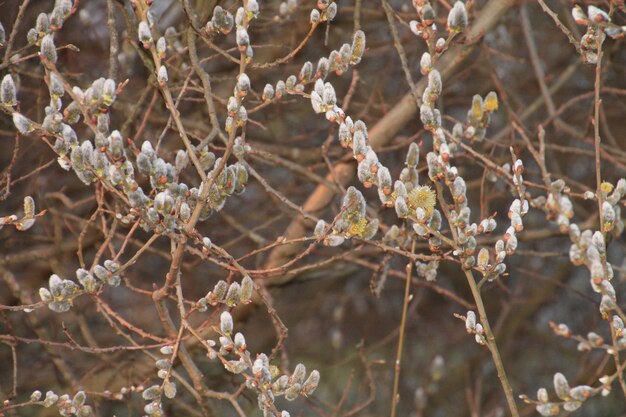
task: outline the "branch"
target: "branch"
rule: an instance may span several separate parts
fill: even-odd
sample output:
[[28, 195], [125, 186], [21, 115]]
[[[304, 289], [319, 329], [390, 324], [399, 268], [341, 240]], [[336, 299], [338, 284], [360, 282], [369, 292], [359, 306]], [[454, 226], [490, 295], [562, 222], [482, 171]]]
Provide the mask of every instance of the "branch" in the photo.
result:
[[[414, 97], [410, 91], [369, 131], [369, 142], [373, 148], [377, 149], [387, 144], [410, 121], [414, 119], [418, 112], [415, 104]], [[480, 14], [467, 34], [467, 38], [474, 39], [489, 31], [513, 5], [513, 0], [490, 0], [482, 10]], [[443, 78], [449, 77], [472, 51], [476, 47], [474, 43], [451, 48], [438, 62], [437, 67]], [[313, 214], [317, 213], [326, 207], [335, 196], [335, 191], [323, 184], [319, 184], [303, 205], [303, 211]], [[330, 182], [338, 182], [344, 186], [350, 183], [356, 174], [355, 164], [351, 162], [343, 162], [335, 165], [334, 170], [325, 177]], [[265, 266], [269, 268], [284, 264], [286, 259], [298, 251], [298, 245], [287, 245], [276, 248], [270, 255]], [[289, 240], [304, 236], [307, 230], [307, 224], [300, 218], [295, 218], [282, 235]], [[416, 85], [420, 96], [423, 92], [427, 83], [427, 78], [422, 78]], [[273, 281], [269, 279], [265, 283], [270, 286]]]

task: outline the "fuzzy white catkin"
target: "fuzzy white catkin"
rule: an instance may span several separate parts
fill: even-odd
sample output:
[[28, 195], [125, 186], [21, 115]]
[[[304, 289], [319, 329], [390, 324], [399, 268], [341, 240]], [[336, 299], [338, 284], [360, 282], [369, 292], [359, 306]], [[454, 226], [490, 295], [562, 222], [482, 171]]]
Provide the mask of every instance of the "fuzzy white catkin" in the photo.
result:
[[56, 64], [57, 60], [57, 53], [52, 34], [48, 34], [42, 39], [41, 43], [40, 52], [43, 57], [52, 64]]
[[4, 104], [10, 106], [14, 106], [17, 104], [16, 91], [15, 85], [12, 76], [8, 74], [4, 76], [0, 85], [0, 101]]
[[245, 47], [249, 45], [250, 43], [249, 36], [247, 31], [245, 27], [239, 26], [238, 25], [236, 33], [236, 42], [239, 47]]
[[167, 83], [168, 79], [168, 75], [166, 67], [163, 65], [161, 65], [158, 71], [158, 82], [162, 84]]
[[453, 32], [461, 32], [467, 27], [468, 23], [468, 18], [467, 11], [463, 2], [457, 1], [449, 12], [447, 21], [448, 29]]
[[21, 134], [25, 134], [29, 133], [32, 129], [32, 125], [30, 120], [22, 115], [22, 114], [15, 112], [12, 117], [13, 118], [13, 122], [16, 128]]
[[141, 21], [138, 26], [138, 35], [139, 39], [142, 43], [151, 42], [152, 40], [152, 36], [149, 25], [146, 21]]

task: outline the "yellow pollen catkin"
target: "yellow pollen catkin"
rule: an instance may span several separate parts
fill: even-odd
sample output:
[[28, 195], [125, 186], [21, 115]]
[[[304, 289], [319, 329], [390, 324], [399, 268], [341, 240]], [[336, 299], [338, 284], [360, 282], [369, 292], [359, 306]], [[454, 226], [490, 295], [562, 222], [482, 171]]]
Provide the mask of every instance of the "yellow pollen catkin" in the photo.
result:
[[425, 212], [427, 217], [430, 217], [432, 215], [436, 202], [436, 193], [428, 186], [418, 186], [411, 190], [408, 194], [407, 198], [409, 206], [413, 209], [422, 208]]

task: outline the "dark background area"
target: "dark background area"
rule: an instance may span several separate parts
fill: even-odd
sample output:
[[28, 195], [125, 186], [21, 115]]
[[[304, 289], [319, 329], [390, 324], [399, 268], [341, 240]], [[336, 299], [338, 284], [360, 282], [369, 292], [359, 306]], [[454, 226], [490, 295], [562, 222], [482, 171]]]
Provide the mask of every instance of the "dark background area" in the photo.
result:
[[[372, 397], [373, 401], [356, 415], [377, 416], [388, 414], [403, 298], [405, 258], [347, 242], [337, 248], [319, 247], [297, 265], [312, 264], [355, 248], [343, 260], [305, 272], [286, 285], [270, 288], [275, 308], [289, 330], [282, 365], [292, 369], [299, 361], [321, 372], [321, 385], [311, 398], [290, 403], [277, 400], [294, 415], [343, 416]], [[563, 178], [577, 196], [595, 187], [591, 96], [578, 98], [592, 91], [596, 66], [584, 65], [571, 44], [535, 2], [526, 3], [547, 86], [560, 85], [551, 95], [560, 115], [551, 119], [544, 105], [532, 106], [541, 96], [522, 31], [519, 1], [479, 43], [460, 69], [445, 80], [439, 106], [449, 129], [456, 120], [464, 121], [473, 95], [497, 91], [502, 101], [483, 142], [471, 146], [500, 165], [511, 161], [509, 145], [526, 164], [525, 179], [541, 183], [540, 173], [523, 141], [508, 128], [515, 120], [535, 139], [539, 124], [546, 128], [547, 162], [554, 179]], [[530, 209], [516, 256], [506, 258], [508, 276], [484, 287], [483, 296], [515, 394], [534, 396], [538, 387], [551, 387], [554, 373], [563, 372], [573, 384], [597, 385], [598, 377], [615, 369], [603, 351], [578, 352], [574, 341], [555, 336], [548, 322], [567, 323], [577, 335], [593, 331], [611, 340], [607, 325], [598, 312], [599, 296], [590, 289], [588, 269], [571, 265], [568, 256], [570, 241], [541, 211]], [[96, 208], [93, 186], [87, 186], [58, 166], [54, 152], [36, 137], [16, 135], [10, 116], [3, 113], [0, 117], [0, 216], [18, 213], [27, 194], [46, 212], [28, 232], [18, 232], [10, 225], [0, 230], [0, 305], [13, 306], [39, 300], [37, 293], [52, 273], [74, 280], [79, 238], [88, 265], [104, 241], [99, 219], [93, 227], [84, 227]], [[401, 374], [399, 415], [415, 415], [414, 395], [421, 388], [429, 399], [423, 416], [469, 416], [474, 403], [480, 417], [509, 415], [488, 349], [477, 345], [453, 313], [465, 314], [468, 306], [442, 294], [442, 289], [472, 305], [471, 293], [457, 263], [442, 263], [435, 283], [425, 283], [420, 276], [412, 289]], [[132, 416], [142, 412], [144, 402], [138, 393], [121, 401], [107, 399], [101, 393], [135, 385], [150, 385], [157, 379], [154, 365], [140, 352], [121, 351], [97, 355], [38, 343], [17, 343], [17, 400], [25, 401], [34, 389], [70, 394], [84, 388], [98, 415]], [[245, 136], [253, 149], [267, 151], [323, 177], [328, 172], [321, 147], [336, 128], [312, 111], [309, 99], [291, 95], [251, 115]], [[408, 90], [382, 7], [377, 1], [367, 0], [361, 3], [360, 24], [367, 37], [367, 50], [361, 63], [354, 68], [359, 76], [348, 113], [372, 127]], [[237, 258], [279, 238], [297, 214], [266, 192], [253, 178], [245, 192], [232, 199], [198, 229]], [[129, 80], [111, 110], [111, 123], [139, 146], [146, 139], [154, 143], [166, 127], [169, 115], [134, 46], [120, 5], [113, 0], [120, 40], [118, 81]], [[83, 345], [112, 346], [126, 344], [102, 318], [89, 297], [81, 297], [69, 313], [57, 314], [43, 308], [30, 313], [0, 310], [0, 334], [68, 343], [64, 329]], [[57, 46], [73, 43], [80, 51], [59, 51], [59, 67], [71, 83], [84, 87], [108, 73], [109, 47], [106, 0], [82, 0], [76, 13], [55, 36]], [[626, 52], [623, 39], [607, 39], [604, 45], [602, 111], [603, 179], [613, 183], [626, 174], [625, 74]], [[123, 317], [152, 334], [164, 336], [150, 296], [135, 290], [161, 285], [169, 266], [170, 241], [162, 237], [123, 277], [135, 287], [108, 288], [101, 297]], [[326, 44], [323, 24], [293, 60], [272, 69], [251, 69], [252, 92], [248, 107], [259, 105], [263, 86], [297, 73], [306, 60], [314, 62], [353, 38], [355, 3], [340, 0], [337, 18], [328, 28]], [[268, 62], [288, 53], [307, 34], [309, 13], [315, 2], [303, 1], [289, 18], [278, 17], [279, 1], [266, 1], [250, 30], [256, 62]], [[467, 183], [473, 219], [496, 212], [497, 235], [505, 232], [507, 209], [514, 197], [502, 179], [485, 181], [485, 168], [462, 152], [454, 160]], [[20, 110], [40, 122], [49, 98], [38, 57], [0, 69], [0, 77], [10, 71], [19, 75]], [[254, 155], [248, 161], [274, 187], [296, 204], [302, 204], [317, 184], [300, 173]], [[433, 147], [417, 116], [378, 155], [396, 179], [402, 170], [410, 137], [422, 142], [421, 182], [427, 183], [424, 156]], [[220, 123], [226, 118], [225, 103], [232, 91], [238, 67], [198, 42], [199, 55], [209, 58], [202, 67], [211, 75]], [[229, 272], [188, 254], [182, 268], [185, 298], [195, 302]], [[277, 338], [265, 309], [258, 307], [243, 315], [234, 327], [246, 335], [250, 352], [270, 352]], [[393, 2], [399, 31], [414, 80], [419, 80], [419, 60], [426, 47], [405, 25], [417, 15], [409, 2]], [[193, 139], [205, 137], [211, 129], [200, 90], [195, 83], [181, 102], [180, 114]], [[211, 389], [231, 391], [241, 382], [197, 347], [191, 350]], [[591, 398], [574, 416], [621, 416], [626, 412], [626, 402], [616, 383], [610, 396]], [[34, 0], [27, 7], [14, 47], [24, 57], [37, 51], [26, 45], [26, 34], [40, 12], [50, 12], [53, 2]], [[614, 285], [620, 305], [624, 307], [624, 239], [620, 237], [611, 241], [607, 255], [615, 270]], [[13, 382], [13, 360], [9, 337], [0, 343], [0, 399], [9, 398]], [[155, 2], [157, 30], [185, 27], [185, 17], [177, 4]], [[182, 46], [178, 57], [174, 51], [168, 68], [174, 93], [178, 94], [188, 72], [188, 58]], [[597, 228], [596, 203], [574, 198], [575, 222]], [[370, 293], [370, 281], [375, 272], [362, 263], [377, 266], [385, 261], [391, 273], [379, 298]], [[176, 130], [168, 129], [163, 136], [159, 155], [170, 162], [182, 146]], [[0, 20], [9, 35], [22, 2], [6, 0], [0, 5]], [[399, 222], [393, 212], [380, 208], [376, 192], [359, 186], [386, 227]], [[547, 2], [572, 31], [584, 31], [569, 17], [573, 1]], [[356, 74], [351, 70], [341, 76], [329, 75], [341, 102]], [[245, 391], [238, 401], [249, 415], [259, 415], [254, 394]], [[57, 410], [32, 407], [15, 410], [14, 415], [56, 415]], [[335, 163], [347, 154], [335, 139], [326, 154]], [[139, 230], [124, 257], [125, 261], [150, 235]], [[169, 416], [185, 413], [176, 402], [190, 400], [182, 394], [164, 408]], [[244, 261], [246, 268], [261, 267], [269, 254], [265, 251]], [[446, 2], [433, 1], [438, 17], [437, 24], [445, 28]], [[443, 375], [434, 382], [432, 365], [438, 355], [445, 360]], [[211, 401], [217, 415], [235, 415], [227, 402]], [[319, 217], [329, 220], [339, 211], [341, 195]], [[233, 32], [214, 41], [224, 49], [235, 47]], [[190, 319], [197, 324], [220, 313], [211, 309]], [[195, 6], [199, 15], [211, 15], [200, 0]], [[197, 186], [193, 170], [186, 171], [184, 180]], [[524, 415], [535, 415], [534, 407], [520, 403]], [[626, 14], [618, 10], [614, 21], [626, 25]], [[80, 127], [79, 140], [93, 138], [86, 128]], [[480, 10], [485, 2], [476, 0], [469, 16]], [[238, 4], [228, 1], [219, 4], [234, 12]], [[10, 288], [11, 279], [19, 285], [19, 294]], [[129, 227], [118, 225], [118, 232], [125, 236]], [[118, 249], [123, 239], [115, 238], [112, 243]], [[609, 2], [589, 1], [603, 8]], [[107, 195], [107, 202], [114, 208], [114, 197]]]

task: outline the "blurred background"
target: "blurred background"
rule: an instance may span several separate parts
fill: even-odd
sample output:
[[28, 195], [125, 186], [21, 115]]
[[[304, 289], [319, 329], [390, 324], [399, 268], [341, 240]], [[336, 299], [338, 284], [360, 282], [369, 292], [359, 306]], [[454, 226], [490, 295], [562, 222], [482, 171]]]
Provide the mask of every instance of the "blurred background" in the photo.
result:
[[[445, 81], [439, 104], [448, 130], [457, 121], [464, 122], [473, 95], [497, 91], [501, 101], [484, 141], [471, 146], [499, 165], [511, 162], [510, 146], [525, 163], [525, 179], [541, 184], [541, 175], [523, 141], [510, 126], [515, 121], [536, 142], [539, 125], [545, 129], [547, 164], [553, 179], [563, 178], [572, 191], [576, 222], [583, 228], [598, 228], [597, 205], [581, 196], [596, 187], [592, 121], [595, 66], [584, 64], [572, 45], [535, 1], [517, 1], [481, 39], [455, 38], [453, 49], [475, 41], [476, 47]], [[268, 288], [278, 314], [290, 332], [276, 364], [290, 370], [299, 362], [321, 373], [320, 388], [306, 401], [278, 402], [295, 416], [377, 416], [389, 414], [407, 258], [349, 241], [336, 248], [319, 247], [292, 268], [321, 263]], [[350, 98], [346, 113], [372, 127], [409, 91], [383, 8], [377, 0], [339, 1], [335, 21], [320, 26], [293, 59], [273, 68], [249, 69], [253, 92], [247, 100], [249, 119], [245, 138], [253, 150], [246, 159], [271, 186], [300, 206], [328, 172], [328, 160], [334, 164], [350, 155], [334, 139], [337, 127], [312, 111], [309, 99], [294, 95], [250, 113], [261, 102], [263, 87], [298, 73], [304, 61], [316, 61], [351, 40], [356, 28], [365, 31], [368, 46], [361, 62], [343, 75], [329, 74], [340, 102]], [[596, 385], [599, 377], [616, 369], [603, 350], [578, 352], [577, 342], [554, 335], [548, 322], [565, 323], [577, 334], [597, 333], [610, 340], [609, 328], [598, 312], [599, 296], [590, 289], [588, 269], [571, 265], [568, 255], [570, 241], [542, 211], [530, 209], [516, 256], [506, 258], [508, 276], [484, 286], [483, 296], [515, 394], [534, 396], [539, 386], [551, 389], [554, 372], [563, 372], [572, 384]], [[39, 209], [49, 210], [25, 233], [8, 226], [0, 230], [0, 305], [13, 306], [39, 301], [38, 292], [52, 273], [73, 280], [80, 253], [89, 265], [106, 240], [103, 224], [110, 228], [115, 216], [93, 217], [100, 201], [108, 211], [126, 210], [99, 186], [87, 186], [58, 166], [54, 152], [38, 137], [16, 135], [10, 115], [0, 114], [0, 216], [19, 212], [25, 195], [33, 196]], [[104, 319], [90, 297], [79, 297], [71, 311], [60, 315], [43, 308], [30, 313], [0, 309], [0, 398], [24, 402], [35, 389], [71, 394], [84, 388], [98, 415], [132, 416], [144, 412], [140, 395], [110, 398], [124, 387], [150, 385], [157, 379], [154, 364], [140, 351], [114, 350], [96, 354], [72, 349], [73, 342], [94, 348], [128, 345]], [[443, 262], [434, 283], [414, 276], [401, 369], [399, 416], [508, 416], [504, 396], [487, 348], [477, 345], [454, 314], [464, 314], [475, 306], [464, 276], [457, 263]], [[60, 51], [58, 66], [72, 84], [87, 88], [94, 79], [110, 75], [110, 19], [112, 15], [120, 49], [114, 55], [118, 82], [129, 80], [111, 110], [111, 124], [139, 148], [144, 140], [160, 141], [159, 156], [171, 162], [182, 145], [134, 38], [136, 24], [129, 1], [83, 0], [55, 37], [57, 46], [75, 45]], [[244, 193], [228, 200], [224, 209], [199, 226], [199, 231], [238, 258], [277, 240], [300, 215], [273, 196], [254, 178]], [[626, 50], [623, 39], [606, 39], [602, 71], [602, 178], [614, 184], [626, 172]], [[3, 1], [0, 19], [8, 35], [17, 30], [13, 50], [22, 60], [10, 66], [5, 56], [0, 73], [18, 75], [20, 111], [40, 122], [49, 98], [36, 48], [26, 44], [26, 35], [40, 12], [50, 13], [52, 1]], [[171, 243], [163, 236], [125, 273], [123, 286], [106, 289], [100, 297], [122, 317], [151, 334], [164, 337], [150, 292], [162, 283], [169, 266]], [[178, 94], [191, 78], [178, 108], [193, 141], [203, 140], [211, 130], [199, 80], [190, 69], [186, 46], [186, 17], [177, 1], [156, 1], [152, 8], [158, 33], [174, 27], [167, 58], [173, 94]], [[260, 3], [260, 15], [251, 23], [250, 36], [255, 49], [254, 62], [270, 62], [289, 53], [307, 36], [312, 0], [289, 3], [289, 13], [280, 14], [281, 2], [273, 0]], [[467, 182], [473, 222], [494, 213], [499, 225], [494, 236], [480, 243], [491, 244], [506, 230], [506, 212], [514, 197], [509, 186], [475, 158], [461, 151], [453, 161]], [[239, 67], [202, 42], [196, 43], [203, 67], [210, 75], [221, 124]], [[422, 155], [432, 149], [432, 139], [416, 116], [377, 153], [395, 179], [400, 174], [409, 142], [421, 142]], [[184, 297], [193, 303], [212, 289], [219, 279], [234, 278], [218, 266], [187, 253], [182, 269]], [[245, 334], [250, 352], [271, 352], [278, 338], [265, 308], [249, 307], [236, 318], [235, 329]], [[414, 81], [420, 80], [419, 61], [427, 45], [410, 31], [407, 23], [418, 15], [410, 1], [391, 1], [399, 34]], [[190, 350], [210, 389], [233, 392], [242, 382], [206, 357], [200, 346], [190, 345]], [[575, 415], [626, 416], [626, 401], [616, 385], [610, 396], [591, 398]], [[618, 303], [624, 307], [624, 240], [620, 236], [609, 243], [608, 260], [614, 265]], [[578, 39], [586, 28], [574, 24], [570, 11], [573, 4], [594, 4], [608, 11], [609, 1], [574, 2], [563, 0], [546, 2]], [[366, 190], [357, 182], [385, 229], [399, 222], [392, 210], [380, 208], [375, 190]], [[193, 7], [204, 23], [217, 3], [234, 13], [239, 4], [232, 1], [196, 1]], [[138, 229], [129, 240], [124, 262], [151, 236]], [[254, 395], [243, 390], [238, 401], [248, 415], [260, 415]], [[182, 403], [191, 403], [184, 393], [164, 406], [167, 415], [189, 413]], [[451, 1], [433, 1], [437, 24], [443, 32]], [[31, 407], [5, 412], [9, 415], [56, 415], [56, 408]], [[219, 314], [218, 310], [192, 314], [191, 322], [206, 329]], [[213, 39], [214, 44], [238, 58], [233, 33]], [[262, 269], [271, 251], [265, 250], [241, 262], [248, 269]], [[314, 215], [329, 221], [339, 212], [342, 194], [338, 193], [332, 204]], [[227, 401], [207, 401], [216, 416], [236, 415]], [[130, 228], [118, 223], [115, 236], [107, 243], [119, 249]], [[470, 25], [487, 2], [469, 1]], [[532, 59], [541, 69], [549, 100], [542, 94]], [[617, 25], [626, 25], [626, 14], [619, 9], [612, 18]], [[197, 178], [189, 168], [182, 179], [198, 186]], [[536, 415], [534, 407], [520, 403], [522, 415]], [[219, 156], [225, 149], [217, 140], [209, 146]], [[422, 156], [420, 182], [429, 185]], [[86, 128], [79, 129], [79, 140], [92, 138]], [[383, 291], [370, 290], [385, 275]], [[546, 192], [529, 187], [532, 197]], [[153, 343], [136, 335], [138, 343]], [[424, 243], [418, 251], [430, 253]]]

